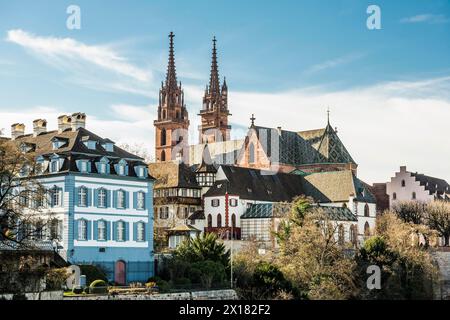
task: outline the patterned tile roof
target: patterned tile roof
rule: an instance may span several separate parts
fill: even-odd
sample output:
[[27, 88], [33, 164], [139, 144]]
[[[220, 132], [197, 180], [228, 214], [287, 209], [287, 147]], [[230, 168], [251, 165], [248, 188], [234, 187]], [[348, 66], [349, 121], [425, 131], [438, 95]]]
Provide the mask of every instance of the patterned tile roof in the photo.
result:
[[437, 193], [438, 197], [441, 198], [446, 192], [446, 194], [450, 194], [450, 185], [445, 180], [429, 176], [422, 174], [420, 174], [416, 172], [417, 173], [411, 173], [411, 174], [420, 184], [420, 185], [425, 187], [425, 190], [429, 191], [430, 194], [434, 194]]
[[329, 214], [329, 218], [334, 221], [352, 221], [356, 222], [357, 218], [348, 208], [338, 207], [321, 206], [321, 210], [322, 208], [328, 216]]
[[266, 154], [274, 162], [296, 166], [305, 164], [328, 163], [355, 163], [355, 162], [337, 135], [334, 129], [328, 124], [326, 128], [314, 130], [296, 132], [272, 128], [257, 126], [253, 127]]

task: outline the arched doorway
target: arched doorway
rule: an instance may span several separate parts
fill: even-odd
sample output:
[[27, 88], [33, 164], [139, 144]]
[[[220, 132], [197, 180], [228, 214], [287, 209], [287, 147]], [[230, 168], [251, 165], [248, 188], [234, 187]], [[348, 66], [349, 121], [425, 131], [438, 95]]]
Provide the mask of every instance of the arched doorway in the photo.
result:
[[120, 260], [116, 262], [115, 267], [115, 282], [119, 284], [120, 285], [125, 285], [126, 283], [126, 263], [122, 260]]

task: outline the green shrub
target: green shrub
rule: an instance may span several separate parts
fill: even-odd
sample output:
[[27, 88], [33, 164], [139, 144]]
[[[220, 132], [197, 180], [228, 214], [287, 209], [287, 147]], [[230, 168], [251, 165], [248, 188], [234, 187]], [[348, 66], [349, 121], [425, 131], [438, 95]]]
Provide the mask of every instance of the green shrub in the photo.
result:
[[106, 282], [108, 281], [107, 278], [105, 271], [100, 267], [95, 265], [79, 265], [81, 272], [81, 274], [86, 276], [86, 283], [91, 283], [97, 279], [102, 280]]
[[90, 292], [90, 287], [86, 287], [84, 290], [84, 293], [89, 294]]
[[107, 283], [103, 280], [102, 280], [99, 279], [92, 282], [89, 287], [90, 287], [89, 292], [95, 294], [103, 294], [108, 292], [107, 287]]
[[171, 288], [171, 286], [169, 282], [164, 280], [161, 280], [157, 282], [157, 285], [159, 289], [159, 292], [164, 292], [162, 293], [169, 292]]

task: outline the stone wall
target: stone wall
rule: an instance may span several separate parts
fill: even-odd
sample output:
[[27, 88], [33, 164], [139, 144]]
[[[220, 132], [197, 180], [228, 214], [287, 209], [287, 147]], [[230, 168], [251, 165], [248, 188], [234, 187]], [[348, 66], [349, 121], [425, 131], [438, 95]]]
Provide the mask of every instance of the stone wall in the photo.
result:
[[[44, 292], [30, 293], [25, 293], [24, 295], [27, 301], [28, 300], [63, 300], [63, 291], [42, 291]], [[4, 299], [7, 300], [13, 300], [14, 296], [14, 294], [4, 294], [0, 295], [0, 300]]]
[[433, 257], [439, 268], [440, 277], [434, 291], [435, 299], [442, 300], [450, 300], [450, 248], [442, 248], [439, 250], [432, 253]]
[[68, 300], [237, 300], [237, 295], [234, 290], [228, 289], [230, 290], [215, 290], [207, 291], [187, 292], [175, 293], [157, 294], [149, 295], [143, 294], [121, 295], [112, 296], [110, 295], [88, 296], [86, 297], [67, 297], [63, 299]]

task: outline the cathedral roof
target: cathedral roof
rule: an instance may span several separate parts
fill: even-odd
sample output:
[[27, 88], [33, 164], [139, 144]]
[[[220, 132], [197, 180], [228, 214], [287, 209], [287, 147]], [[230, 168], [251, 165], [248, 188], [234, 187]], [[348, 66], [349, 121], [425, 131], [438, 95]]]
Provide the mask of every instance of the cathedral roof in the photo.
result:
[[[355, 163], [355, 162], [329, 123], [326, 128], [321, 129], [297, 132], [259, 126], [252, 126], [255, 131], [267, 156], [276, 163], [291, 165], [295, 166], [307, 164], [326, 163]], [[279, 135], [279, 141], [274, 135]]]

